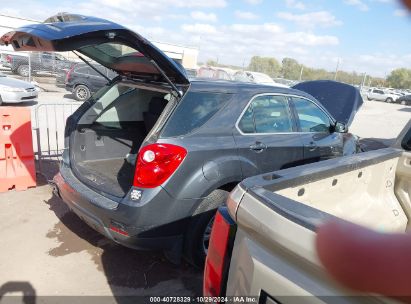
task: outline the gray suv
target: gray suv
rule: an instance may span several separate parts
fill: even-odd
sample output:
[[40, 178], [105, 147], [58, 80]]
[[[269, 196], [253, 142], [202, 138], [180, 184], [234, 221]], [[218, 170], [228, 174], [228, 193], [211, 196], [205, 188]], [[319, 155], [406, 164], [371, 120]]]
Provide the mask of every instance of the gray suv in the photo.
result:
[[252, 84], [222, 81], [196, 80], [189, 81], [183, 69], [143, 37], [119, 25], [102, 19], [68, 14], [67, 21], [33, 25], [21, 28], [2, 38], [3, 43], [10, 43], [17, 50], [35, 49], [60, 51], [75, 50], [115, 72], [119, 75], [82, 105], [66, 122], [66, 146], [59, 174], [54, 179], [56, 191], [70, 208], [92, 227], [114, 241], [135, 249], [162, 249], [170, 259], [177, 259], [183, 254], [193, 264], [201, 266], [204, 261], [215, 210], [225, 202], [229, 192], [244, 178], [284, 168], [356, 152], [356, 138], [348, 133], [346, 128], [362, 101], [358, 91], [351, 86], [334, 82], [315, 82], [301, 85], [300, 90]]

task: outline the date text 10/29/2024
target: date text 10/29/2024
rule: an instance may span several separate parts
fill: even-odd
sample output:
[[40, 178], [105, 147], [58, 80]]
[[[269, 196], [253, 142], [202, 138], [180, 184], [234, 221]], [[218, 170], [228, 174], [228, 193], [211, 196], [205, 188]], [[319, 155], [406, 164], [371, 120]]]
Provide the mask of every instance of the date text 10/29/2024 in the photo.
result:
[[150, 303], [258, 303], [258, 297], [243, 296], [221, 297], [205, 297], [201, 296], [197, 297], [184, 296], [178, 297], [180, 296], [168, 296], [164, 297], [160, 296], [158, 297], [150, 297]]

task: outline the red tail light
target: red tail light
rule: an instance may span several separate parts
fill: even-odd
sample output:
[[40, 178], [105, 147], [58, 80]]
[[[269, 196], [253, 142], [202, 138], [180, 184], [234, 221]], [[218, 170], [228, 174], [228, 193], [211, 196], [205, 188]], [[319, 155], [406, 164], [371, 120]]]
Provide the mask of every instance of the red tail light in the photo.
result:
[[220, 208], [216, 214], [211, 234], [205, 266], [204, 274], [203, 293], [204, 296], [210, 296], [214, 297], [223, 296], [226, 282], [225, 281], [227, 276], [236, 227], [234, 222], [229, 215], [226, 208]]
[[12, 56], [10, 55], [6, 55], [6, 61], [9, 63], [13, 62], [12, 61]]
[[73, 65], [69, 70], [66, 75], [65, 81], [66, 83], [70, 80], [71, 74], [74, 70], [75, 65]]
[[168, 144], [150, 144], [141, 149], [138, 155], [134, 180], [133, 184], [135, 187], [146, 188], [154, 188], [161, 185], [163, 183], [174, 173], [187, 155], [187, 151], [183, 148], [179, 146]]

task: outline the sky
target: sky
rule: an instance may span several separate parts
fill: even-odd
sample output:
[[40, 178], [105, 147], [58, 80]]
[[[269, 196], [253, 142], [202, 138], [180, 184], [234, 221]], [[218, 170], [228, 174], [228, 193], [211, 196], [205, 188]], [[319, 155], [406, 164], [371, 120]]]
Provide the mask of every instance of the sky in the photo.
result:
[[0, 13], [39, 20], [43, 20], [59, 12], [77, 13], [96, 16], [114, 21], [130, 28], [151, 40], [195, 47], [199, 48], [199, 61], [216, 60], [220, 63], [246, 67], [253, 55], [273, 57], [280, 61], [285, 57], [291, 57], [308, 66], [330, 70], [335, 70], [338, 62], [341, 70], [354, 71], [384, 78], [395, 68], [404, 67], [411, 68], [411, 15], [395, 0], [235, 0], [151, 0], [147, 1], [131, 0], [87, 0], [55, 1], [47, 0], [25, 1], [10, 1], [0, 0]]

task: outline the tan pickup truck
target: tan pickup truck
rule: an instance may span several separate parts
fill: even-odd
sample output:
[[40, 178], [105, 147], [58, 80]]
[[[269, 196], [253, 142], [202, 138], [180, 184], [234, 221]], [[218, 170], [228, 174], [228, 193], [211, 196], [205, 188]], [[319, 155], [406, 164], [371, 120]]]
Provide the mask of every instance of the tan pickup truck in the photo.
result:
[[316, 227], [325, 221], [337, 217], [384, 232], [406, 232], [411, 225], [411, 119], [400, 135], [396, 144], [392, 147], [288, 169], [246, 179], [233, 190], [227, 202], [227, 206], [219, 209], [213, 227], [204, 274], [204, 295], [216, 297], [223, 296], [252, 296], [259, 297], [259, 303], [298, 303], [302, 301], [310, 303], [325, 302], [334, 302], [380, 301], [385, 298], [367, 297], [346, 297], [356, 294], [340, 286], [329, 277], [320, 263], [315, 248]]

